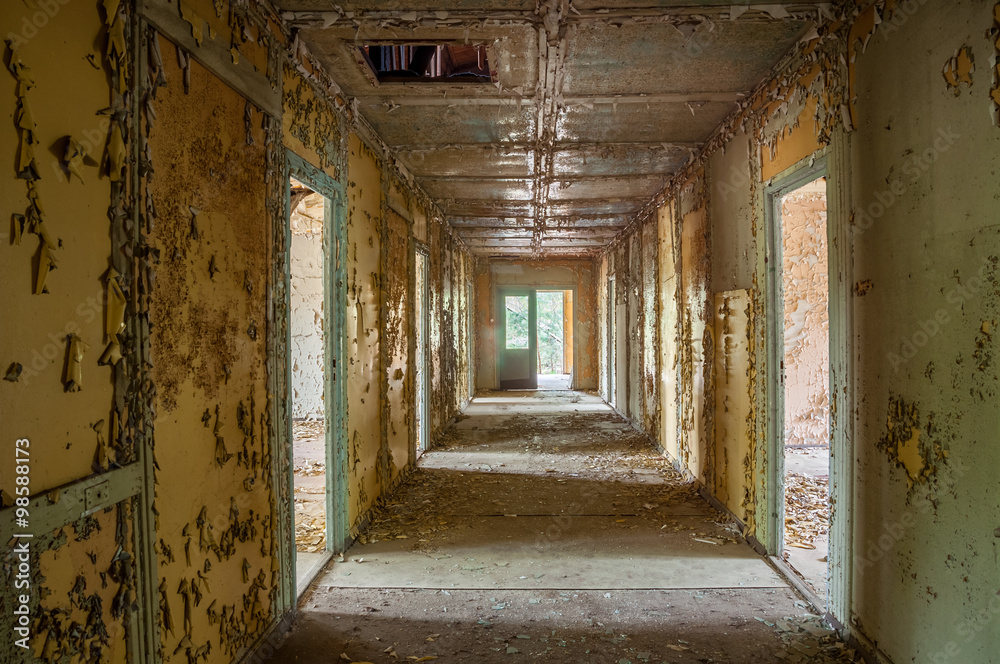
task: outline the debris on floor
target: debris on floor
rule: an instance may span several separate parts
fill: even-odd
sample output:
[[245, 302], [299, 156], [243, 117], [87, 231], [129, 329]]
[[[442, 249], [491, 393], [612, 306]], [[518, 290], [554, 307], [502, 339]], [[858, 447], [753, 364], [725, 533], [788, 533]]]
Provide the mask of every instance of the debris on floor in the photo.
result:
[[323, 421], [309, 420], [298, 420], [293, 422], [293, 463], [295, 538], [297, 551], [313, 553], [326, 551], [326, 519], [325, 500], [326, 492], [325, 429]]
[[546, 396], [484, 392], [420, 459], [420, 464], [381, 505], [350, 551], [329, 563], [300, 602], [299, 619], [269, 664], [330, 660], [330, 653], [345, 653], [352, 662], [436, 661], [449, 662], [577, 662], [595, 664], [831, 664], [851, 661], [849, 651], [812, 616], [788, 584], [756, 555], [725, 516], [714, 510], [646, 439], [596, 397], [578, 392], [550, 393]]
[[787, 473], [785, 483], [785, 546], [807, 549], [815, 549], [815, 539], [828, 533], [830, 508], [828, 478], [796, 473]]
[[836, 632], [825, 625], [819, 616], [805, 614], [797, 619], [789, 617], [775, 622], [774, 626], [786, 648], [777, 651], [775, 655], [782, 661], [791, 664], [802, 664], [807, 662], [811, 664], [853, 662], [858, 659], [857, 653], [840, 640]]

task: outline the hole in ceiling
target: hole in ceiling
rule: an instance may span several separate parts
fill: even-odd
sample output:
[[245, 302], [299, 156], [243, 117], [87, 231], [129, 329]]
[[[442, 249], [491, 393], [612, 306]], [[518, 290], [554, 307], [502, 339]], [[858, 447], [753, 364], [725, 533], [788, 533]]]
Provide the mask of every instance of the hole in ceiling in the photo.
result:
[[492, 83], [492, 73], [487, 56], [487, 46], [483, 44], [419, 43], [369, 43], [358, 47], [379, 83]]

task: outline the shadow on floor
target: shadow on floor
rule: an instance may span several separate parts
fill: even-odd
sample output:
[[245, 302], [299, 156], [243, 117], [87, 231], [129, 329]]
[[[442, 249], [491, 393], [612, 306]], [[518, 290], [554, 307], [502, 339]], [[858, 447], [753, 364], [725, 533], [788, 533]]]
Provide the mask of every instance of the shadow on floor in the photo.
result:
[[475, 399], [459, 422], [438, 439], [438, 445], [421, 458], [420, 466], [385, 504], [349, 552], [326, 567], [303, 599], [293, 632], [270, 662], [327, 661], [385, 662], [437, 657], [443, 662], [573, 661], [606, 664], [656, 662], [849, 662], [851, 655], [819, 624], [780, 576], [744, 542], [728, 519], [708, 505], [648, 441], [595, 396], [577, 392], [489, 393]]

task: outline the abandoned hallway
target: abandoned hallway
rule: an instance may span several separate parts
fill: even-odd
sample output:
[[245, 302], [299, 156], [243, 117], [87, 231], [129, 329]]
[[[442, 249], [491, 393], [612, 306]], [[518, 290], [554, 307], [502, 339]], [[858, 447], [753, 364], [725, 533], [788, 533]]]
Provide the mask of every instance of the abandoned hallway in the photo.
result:
[[357, 544], [328, 566], [302, 598], [298, 623], [269, 663], [316, 662], [343, 656], [344, 662], [433, 657], [445, 662], [477, 661], [668, 662], [853, 662], [853, 654], [763, 558], [747, 546], [730, 519], [708, 504], [645, 437], [594, 394], [564, 391], [486, 392], [478, 396], [380, 511]]
[[864, 661], [868, 664], [998, 664], [1000, 660], [1000, 365], [996, 360], [1000, 283], [1000, 3], [977, 0], [7, 0], [0, 11], [4, 71], [0, 79], [0, 409], [0, 663], [141, 664], [559, 660], [617, 664]]

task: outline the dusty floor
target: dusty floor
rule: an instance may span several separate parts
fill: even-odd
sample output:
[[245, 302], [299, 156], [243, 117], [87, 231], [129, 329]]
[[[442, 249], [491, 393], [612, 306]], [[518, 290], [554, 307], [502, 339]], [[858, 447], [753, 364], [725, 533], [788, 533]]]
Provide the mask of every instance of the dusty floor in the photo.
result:
[[820, 598], [825, 598], [827, 593], [830, 506], [829, 497], [829, 448], [786, 448], [785, 457], [786, 482], [785, 489], [785, 560], [806, 582]]
[[324, 423], [320, 421], [304, 420], [293, 422], [293, 472], [294, 486], [296, 550], [301, 553], [316, 553], [324, 550], [326, 538], [325, 533], [326, 522], [325, 513], [325, 480], [326, 463]]
[[481, 395], [421, 460], [421, 466], [384, 507], [372, 526], [346, 555], [327, 566], [303, 598], [294, 628], [271, 662], [518, 661], [592, 662], [599, 664], [852, 661], [852, 657], [775, 572], [737, 536], [735, 530], [660, 458], [645, 440], [595, 396], [577, 392], [518, 392]]
[[570, 390], [571, 377], [570, 374], [538, 374], [538, 390]]

